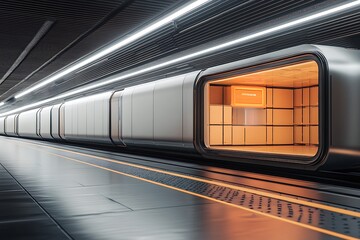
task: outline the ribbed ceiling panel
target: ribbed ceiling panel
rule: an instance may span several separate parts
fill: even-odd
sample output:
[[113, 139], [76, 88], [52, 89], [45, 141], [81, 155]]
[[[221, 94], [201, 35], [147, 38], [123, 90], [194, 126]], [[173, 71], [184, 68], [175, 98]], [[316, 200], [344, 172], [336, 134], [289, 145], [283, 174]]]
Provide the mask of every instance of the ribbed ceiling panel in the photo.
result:
[[[220, 0], [211, 2], [201, 9], [165, 27], [151, 36], [111, 55], [99, 63], [69, 75], [46, 88], [40, 89], [37, 93], [18, 102], [18, 107], [22, 104], [47, 98], [78, 86], [152, 62], [172, 54], [176, 54], [189, 48], [200, 49], [196, 47], [220, 39], [228, 40], [235, 37], [239, 37], [266, 28], [324, 9], [335, 4], [345, 3], [345, 1], [325, 0], [310, 1], [282, 0], [273, 1], [251, 0], [236, 1], [230, 0]], [[48, 58], [60, 49], [60, 45], [64, 47], [63, 40], [74, 38], [73, 31], [79, 33], [87, 30], [115, 9], [119, 8], [118, 12], [80, 41], [36, 73], [19, 86], [6, 93], [3, 97], [9, 97], [17, 91], [38, 81], [77, 59], [91, 52], [148, 24], [156, 18], [169, 12], [188, 1], [162, 0], [146, 0], [122, 1], [125, 7], [121, 8], [121, 1], [109, 1], [60, 1], [59, 4], [36, 1], [39, 10], [33, 9], [29, 6], [33, 1], [5, 1], [7, 7], [24, 14], [24, 19], [18, 16], [6, 15], [0, 17], [14, 22], [16, 18], [26, 27], [23, 35], [14, 31], [5, 36], [0, 34], [1, 42], [18, 33], [22, 40], [10, 51], [19, 50], [29, 39], [43, 20], [56, 13], [56, 31], [50, 32], [34, 52], [29, 55], [29, 60], [17, 69], [11, 77], [21, 79], [35, 69], [44, 58]], [[119, 88], [156, 79], [158, 74], [172, 75], [259, 55], [271, 51], [306, 43], [318, 43], [359, 48], [360, 20], [360, 12], [356, 9], [351, 13], [322, 21], [267, 38], [256, 40], [239, 47], [183, 63], [142, 76], [127, 80], [107, 88]], [[8, 89], [12, 80], [0, 85], [0, 93]], [[86, 5], [85, 9], [73, 10], [81, 5]], [[34, 25], [25, 23], [29, 19], [33, 19]], [[1, 63], [0, 72], [7, 68]], [[37, 16], [44, 10], [42, 17]], [[69, 32], [67, 25], [71, 25]], [[89, 25], [84, 29], [85, 24]], [[34, 14], [38, 15], [32, 18]]]
[[[119, 37], [123, 36], [166, 11], [184, 2], [173, 0], [155, 1], [143, 0], [139, 1], [125, 0], [67, 1], [26, 1], [0, 1], [0, 46], [9, 51], [0, 56], [0, 75], [5, 73], [35, 34], [45, 20], [50, 19], [56, 22], [53, 28], [48, 33], [30, 53], [25, 60], [8, 78], [6, 82], [13, 86], [25, 79], [21, 84], [11, 90], [7, 85], [0, 84], [0, 100], [10, 96], [16, 92], [40, 80], [74, 61]], [[58, 53], [62, 53], [47, 64], [41, 69], [37, 69]], [[114, 14], [100, 25], [96, 25], [110, 14]], [[86, 32], [90, 32], [86, 37], [74, 42]], [[62, 54], [63, 49], [72, 44], [73, 45]]]
[[[83, 33], [89, 29], [108, 14], [115, 8], [116, 8], [125, 2], [121, 0], [115, 1], [104, 1], [100, 0], [86, 1], [61, 1], [13, 0], [7, 1], [5, 0], [0, 2], [0, 46], [2, 50], [0, 57], [0, 74], [2, 77], [5, 73], [29, 43], [46, 20], [54, 21], [54, 25], [35, 47], [17, 69], [9, 76], [5, 82], [14, 85], [23, 79], [38, 67], [64, 48]], [[0, 96], [10, 88], [2, 83], [0, 86]], [[58, 66], [62, 66], [60, 62]]]

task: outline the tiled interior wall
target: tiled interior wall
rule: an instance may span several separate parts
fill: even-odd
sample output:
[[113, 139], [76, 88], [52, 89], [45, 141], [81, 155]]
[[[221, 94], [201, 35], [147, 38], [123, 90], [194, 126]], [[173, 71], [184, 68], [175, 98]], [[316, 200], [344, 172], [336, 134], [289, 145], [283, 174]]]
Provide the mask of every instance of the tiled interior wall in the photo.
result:
[[269, 88], [266, 89], [266, 108], [249, 108], [231, 107], [230, 102], [231, 97], [230, 87], [226, 86], [210, 86], [210, 114], [209, 118], [210, 126], [210, 145], [283, 145], [306, 144], [318, 144], [318, 100], [317, 87], [311, 87], [299, 89]]
[[296, 144], [318, 144], [318, 87], [312, 87], [310, 88], [295, 89], [294, 92], [295, 97], [294, 98], [294, 140]]

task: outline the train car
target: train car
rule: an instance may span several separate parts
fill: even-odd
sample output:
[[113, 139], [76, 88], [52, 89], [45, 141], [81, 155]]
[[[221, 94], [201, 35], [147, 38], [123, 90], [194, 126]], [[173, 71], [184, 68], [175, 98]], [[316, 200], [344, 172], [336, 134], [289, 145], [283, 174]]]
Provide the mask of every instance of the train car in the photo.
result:
[[335, 47], [307, 45], [303, 45], [208, 69], [201, 73], [194, 87], [196, 97], [195, 102], [195, 147], [204, 157], [277, 166], [307, 169], [338, 169], [355, 167], [360, 165], [360, 129], [357, 125], [360, 121], [360, 108], [356, 107], [360, 102], [360, 51]]
[[128, 146], [136, 146], [172, 149], [177, 148], [181, 151], [193, 148], [205, 158], [281, 167], [313, 170], [321, 168], [328, 169], [335, 169], [359, 166], [360, 152], [360, 133], [356, 123], [360, 122], [360, 109], [351, 107], [352, 102], [359, 103], [360, 77], [360, 55], [358, 50], [323, 46], [304, 45], [272, 53], [211, 68], [204, 71], [186, 74], [128, 88], [123, 91], [121, 99], [122, 113], [122, 141]]
[[[28, 119], [32, 127], [31, 134], [36, 133], [43, 138], [97, 144], [111, 144], [123, 147], [172, 150], [179, 154], [185, 151], [197, 153], [209, 160], [228, 161], [261, 165], [312, 170], [321, 169], [342, 169], [360, 166], [360, 130], [357, 126], [360, 121], [360, 109], [352, 107], [360, 102], [359, 92], [360, 88], [360, 51], [334, 47], [307, 45], [299, 46], [243, 60], [127, 88], [114, 92], [108, 92], [73, 100], [36, 111], [32, 110], [31, 117], [40, 121], [34, 130], [34, 120]], [[6, 135], [17, 134], [16, 115], [4, 118]], [[22, 124], [26, 115], [19, 113], [19, 136], [25, 136]]]

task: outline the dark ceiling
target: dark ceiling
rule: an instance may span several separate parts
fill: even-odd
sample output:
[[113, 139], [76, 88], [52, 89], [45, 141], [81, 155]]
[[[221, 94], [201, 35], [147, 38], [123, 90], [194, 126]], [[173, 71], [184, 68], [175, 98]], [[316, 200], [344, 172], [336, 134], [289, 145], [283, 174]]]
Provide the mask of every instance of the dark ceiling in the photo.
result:
[[[96, 64], [88, 66], [53, 83], [19, 100], [13, 100], [14, 94], [59, 70], [69, 64], [113, 41], [125, 36], [157, 19], [189, 1], [183, 0], [62, 0], [55, 1], [44, 0], [1, 0], [0, 5], [0, 101], [7, 100], [6, 104], [2, 107], [1, 112], [26, 104], [48, 98], [75, 87], [152, 62], [167, 56], [218, 40], [226, 39], [280, 23], [286, 21], [292, 17], [297, 17], [348, 1], [322, 0], [278, 0], [274, 1], [262, 0], [214, 0], [192, 13], [185, 16], [144, 39], [118, 51], [103, 59]], [[183, 72], [236, 60], [303, 43], [315, 43], [360, 48], [360, 12], [358, 8], [346, 14], [314, 23], [301, 29], [297, 28], [284, 34], [253, 42], [222, 53], [193, 60], [162, 71], [161, 74]], [[109, 87], [122, 87], [144, 81], [144, 76], [126, 81], [121, 85]], [[146, 80], [150, 81], [154, 76], [148, 75]]]
[[47, 76], [74, 61], [119, 37], [123, 36], [161, 14], [181, 3], [181, 1], [171, 0], [154, 1], [148, 0], [135, 1], [131, 0], [61, 0], [57, 1], [41, 0], [9, 0], [0, 2], [0, 44], [1, 48], [0, 63], [0, 74], [2, 78], [31, 41], [45, 22], [49, 21], [53, 23], [45, 34], [31, 50], [26, 57], [18, 66], [3, 82], [0, 86], [1, 100]]

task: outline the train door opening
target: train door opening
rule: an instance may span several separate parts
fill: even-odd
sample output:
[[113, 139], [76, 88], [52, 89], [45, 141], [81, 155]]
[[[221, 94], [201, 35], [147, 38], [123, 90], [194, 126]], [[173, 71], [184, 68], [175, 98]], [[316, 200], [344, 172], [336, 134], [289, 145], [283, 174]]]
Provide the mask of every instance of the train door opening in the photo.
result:
[[212, 80], [206, 83], [204, 95], [205, 96], [204, 117], [205, 124], [204, 139], [206, 147], [212, 149], [261, 153], [281, 154], [313, 157], [317, 154], [319, 146], [319, 68], [317, 62], [313, 60], [304, 60], [299, 62], [265, 69], [255, 70], [220, 79]]

